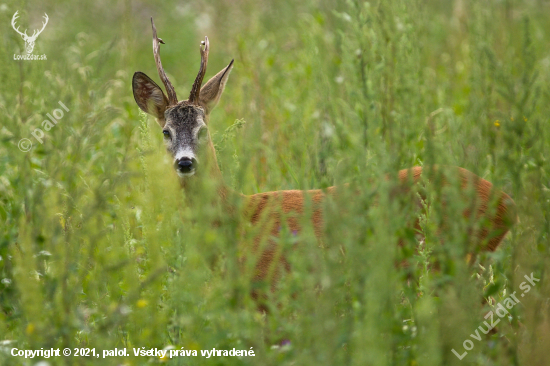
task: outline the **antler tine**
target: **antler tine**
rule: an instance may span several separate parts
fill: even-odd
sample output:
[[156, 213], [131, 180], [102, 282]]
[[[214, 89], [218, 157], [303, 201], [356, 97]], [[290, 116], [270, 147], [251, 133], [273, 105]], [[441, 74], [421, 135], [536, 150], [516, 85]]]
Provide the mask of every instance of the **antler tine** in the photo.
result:
[[163, 83], [166, 89], [168, 96], [169, 104], [174, 105], [178, 103], [178, 101], [175, 90], [168, 78], [162, 66], [160, 56], [160, 43], [165, 44], [162, 39], [158, 38], [156, 28], [153, 21], [153, 19], [151, 16], [151, 20], [153, 35], [153, 48], [154, 56], [159, 76]]
[[26, 29], [24, 33], [23, 33], [19, 31], [19, 27], [18, 25], [16, 29], [16, 19], [19, 17], [18, 12], [17, 10], [12, 18], [12, 22], [11, 23], [14, 30], [22, 36], [27, 36], [26, 31]]
[[36, 30], [35, 32], [37, 32], [36, 36], [38, 36], [45, 28], [48, 22], [49, 18], [45, 12], [45, 16], [42, 17], [45, 18], [45, 22], [43, 22], [43, 26], [41, 30], [40, 31]]
[[198, 104], [201, 85], [205, 75], [208, 60], [209, 46], [209, 41], [207, 36], [204, 41], [201, 41], [200, 50], [201, 58], [201, 62], [199, 71], [192, 88], [189, 98], [189, 102], [194, 104]]

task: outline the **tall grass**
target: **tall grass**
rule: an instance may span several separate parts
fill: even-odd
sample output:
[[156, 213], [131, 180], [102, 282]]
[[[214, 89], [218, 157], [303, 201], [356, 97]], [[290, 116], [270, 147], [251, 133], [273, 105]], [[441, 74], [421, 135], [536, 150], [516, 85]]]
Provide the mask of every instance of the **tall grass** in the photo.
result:
[[[0, 85], [0, 221], [0, 359], [3, 365], [34, 364], [39, 361], [10, 356], [10, 349], [71, 348], [119, 349], [181, 347], [189, 350], [254, 348], [255, 357], [182, 357], [164, 361], [156, 357], [50, 357], [49, 364], [136, 364], [165, 362], [176, 365], [214, 364], [305, 365], [545, 365], [550, 337], [546, 271], [549, 267], [550, 203], [548, 162], [550, 139], [548, 132], [550, 70], [548, 4], [543, 1], [396, 1], [288, 1], [130, 2], [46, 2], [9, 1], [0, 5], [2, 23]], [[277, 239], [292, 267], [270, 299], [269, 316], [262, 315], [250, 295], [252, 264], [241, 264], [245, 224], [211, 204], [215, 188], [208, 180], [190, 206], [163, 148], [161, 130], [152, 118], [140, 113], [131, 93], [131, 76], [139, 69], [158, 81], [151, 49], [151, 15], [164, 42], [161, 60], [181, 99], [188, 93], [199, 66], [198, 41], [206, 34], [212, 43], [207, 78], [235, 59], [235, 66], [219, 106], [212, 112], [210, 128], [225, 181], [234, 190], [246, 194], [283, 189], [309, 189], [351, 183], [348, 191], [325, 203], [325, 236], [319, 242], [307, 222], [298, 237], [284, 227]], [[415, 165], [461, 166], [488, 180], [515, 198], [520, 221], [495, 253], [480, 252], [465, 233], [470, 223], [457, 214], [443, 233], [439, 232], [441, 194], [459, 195], [434, 184], [424, 187], [432, 204], [420, 217], [426, 239], [421, 244], [408, 226], [414, 209], [390, 198], [391, 184], [384, 177]], [[470, 337], [493, 306], [514, 292], [531, 272], [541, 281], [497, 324], [498, 331], [475, 340]], [[23, 52], [23, 42], [9, 23], [18, 9], [22, 28], [36, 29], [44, 12], [51, 20], [36, 42], [35, 54], [47, 54], [47, 61], [15, 61], [12, 56]], [[39, 145], [31, 134], [57, 106], [59, 100], [70, 109]], [[451, 350], [463, 354], [465, 339], [473, 340], [474, 348], [460, 361]], [[35, 144], [29, 153], [18, 150], [19, 139], [28, 138]], [[458, 213], [464, 208], [456, 199], [446, 209]], [[474, 264], [465, 261], [466, 253], [476, 253]]]

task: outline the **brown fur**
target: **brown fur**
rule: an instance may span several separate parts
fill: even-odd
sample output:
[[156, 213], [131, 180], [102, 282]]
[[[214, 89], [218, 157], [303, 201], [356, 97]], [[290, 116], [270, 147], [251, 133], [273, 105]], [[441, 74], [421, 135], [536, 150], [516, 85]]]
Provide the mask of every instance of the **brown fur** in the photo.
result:
[[[317, 189], [308, 191], [292, 190], [267, 192], [248, 196], [241, 196], [246, 200], [245, 209], [245, 220], [249, 220], [254, 225], [264, 225], [261, 230], [264, 236], [270, 235], [277, 236], [283, 223], [281, 219], [282, 214], [287, 217], [286, 224], [291, 231], [298, 233], [302, 230], [299, 219], [304, 213], [304, 202], [306, 194], [313, 204], [312, 210], [312, 224], [317, 238], [322, 240], [323, 216], [321, 204], [326, 195], [334, 195], [337, 191], [336, 187], [330, 187], [325, 191]], [[474, 246], [478, 247], [484, 243], [482, 250], [494, 251], [499, 245], [516, 220], [515, 203], [506, 193], [494, 190], [491, 183], [460, 167], [448, 168], [458, 174], [463, 191], [472, 185], [477, 194], [475, 202], [476, 220], [487, 218], [491, 223], [489, 227], [485, 227], [475, 234]], [[274, 243], [262, 246], [262, 253], [256, 253], [258, 260], [255, 267], [254, 281], [269, 281], [274, 288], [283, 271], [289, 271], [290, 267], [283, 253], [279, 253]], [[422, 174], [421, 166], [399, 171], [398, 176], [401, 186], [393, 195], [406, 194], [411, 188], [409, 182], [415, 184], [420, 181]], [[491, 215], [488, 210], [491, 199], [496, 199], [497, 204], [495, 213]], [[254, 243], [253, 250], [257, 252], [262, 237], [257, 237]], [[466, 217], [471, 217], [471, 209], [466, 209], [462, 214]], [[415, 229], [420, 229], [418, 220], [415, 221]], [[435, 168], [433, 172], [439, 170], [444, 168]], [[345, 186], [337, 189], [347, 189]]]

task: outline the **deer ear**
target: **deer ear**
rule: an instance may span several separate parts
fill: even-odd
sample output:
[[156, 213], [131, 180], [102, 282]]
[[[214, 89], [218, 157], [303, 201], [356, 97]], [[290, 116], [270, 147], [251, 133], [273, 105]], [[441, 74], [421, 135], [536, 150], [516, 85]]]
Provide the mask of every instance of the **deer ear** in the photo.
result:
[[228, 66], [223, 69], [213, 77], [201, 88], [199, 97], [201, 104], [206, 107], [206, 114], [209, 114], [212, 109], [216, 106], [222, 94], [224, 89], [230, 73], [232, 69], [234, 60], [232, 60]]
[[133, 94], [136, 102], [140, 109], [149, 114], [157, 118], [162, 128], [164, 124], [164, 113], [168, 105], [168, 99], [160, 87], [150, 78], [142, 72], [136, 72], [133, 77], [132, 82]]

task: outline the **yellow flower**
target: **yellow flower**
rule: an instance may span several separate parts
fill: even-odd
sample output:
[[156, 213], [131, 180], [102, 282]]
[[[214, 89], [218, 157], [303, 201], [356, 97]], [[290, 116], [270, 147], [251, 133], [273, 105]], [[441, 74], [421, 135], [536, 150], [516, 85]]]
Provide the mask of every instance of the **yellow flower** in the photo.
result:
[[527, 122], [527, 118], [524, 116], [523, 118], [525, 122]]
[[138, 300], [136, 304], [138, 308], [143, 308], [147, 306], [148, 305], [148, 301], [144, 299], [139, 299], [141, 300]]
[[189, 343], [187, 348], [191, 350], [195, 350], [199, 351], [201, 349], [199, 344], [196, 342], [193, 341]]
[[30, 335], [34, 333], [35, 327], [33, 323], [29, 323], [26, 328], [26, 332], [29, 336]]
[[494, 123], [495, 126], [498, 127], [500, 126], [500, 121], [498, 120], [497, 119]]

